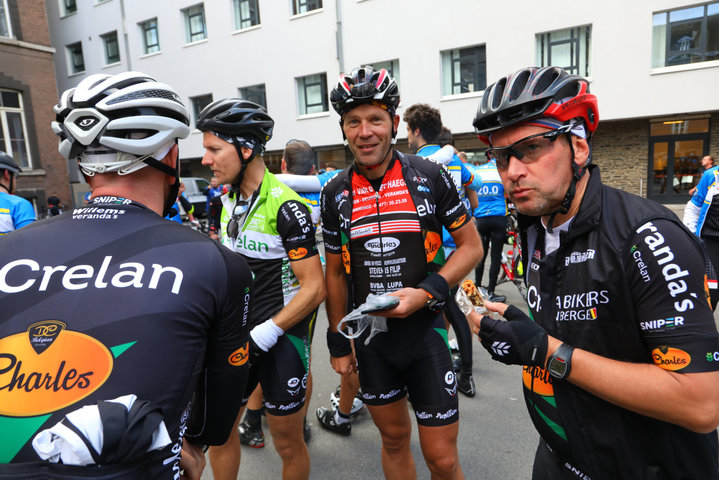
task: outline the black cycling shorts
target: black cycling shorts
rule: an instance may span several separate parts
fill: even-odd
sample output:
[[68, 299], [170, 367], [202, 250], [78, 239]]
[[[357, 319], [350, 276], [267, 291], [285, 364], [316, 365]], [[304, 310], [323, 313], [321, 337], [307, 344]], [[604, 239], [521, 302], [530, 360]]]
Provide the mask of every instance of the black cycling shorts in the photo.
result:
[[311, 326], [316, 322], [316, 310], [310, 314], [279, 337], [277, 343], [267, 353], [263, 353], [256, 365], [251, 366], [247, 386], [242, 402], [243, 407], [259, 382], [262, 388], [266, 413], [277, 416], [285, 416], [296, 412], [303, 407], [306, 399], [306, 390], [310, 365], [310, 334]]
[[428, 426], [439, 426], [451, 424], [459, 420], [457, 386], [443, 316], [422, 311], [404, 319], [388, 318], [388, 332], [377, 334], [368, 345], [363, 345], [369, 331], [354, 341], [359, 369], [359, 378], [364, 402], [370, 405], [386, 405], [401, 399], [408, 393], [419, 425]]

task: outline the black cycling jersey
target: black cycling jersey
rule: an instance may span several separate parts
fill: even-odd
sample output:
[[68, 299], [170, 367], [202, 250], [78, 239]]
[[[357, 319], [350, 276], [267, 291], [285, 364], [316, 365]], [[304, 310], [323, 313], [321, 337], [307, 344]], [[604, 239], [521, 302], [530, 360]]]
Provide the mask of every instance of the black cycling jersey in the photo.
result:
[[[199, 233], [163, 218], [140, 204], [118, 197], [96, 197], [89, 205], [32, 225], [0, 239], [0, 303], [3, 309], [0, 324], [0, 472], [11, 476], [30, 469], [36, 479], [46, 469], [65, 476], [100, 476], [106, 470], [91, 466], [85, 470], [62, 465], [53, 467], [15, 464], [40, 461], [31, 443], [37, 433], [60, 422], [66, 414], [87, 405], [132, 394], [159, 407], [172, 443], [161, 449], [142, 455], [140, 465], [127, 466], [126, 478], [149, 478], [176, 478], [179, 467], [179, 453], [183, 435], [195, 443], [224, 444], [238, 411], [247, 376], [251, 273], [244, 260]], [[108, 466], [106, 471], [124, 473], [124, 465]]]
[[[580, 209], [567, 232], [560, 233], [561, 242], [557, 251], [546, 253], [544, 246], [544, 230], [535, 219], [520, 216], [528, 283], [527, 299], [533, 318], [553, 336], [571, 345], [617, 361], [653, 364], [664, 369], [681, 373], [719, 371], [719, 338], [708, 301], [707, 279], [715, 275], [699, 241], [665, 208], [601, 184], [598, 167], [592, 165], [590, 178]], [[716, 433], [701, 435], [678, 426], [637, 414], [609, 403], [566, 381], [556, 381], [539, 367], [524, 367], [523, 379], [525, 398], [530, 415], [543, 440], [551, 447], [550, 453], [588, 478], [596, 479], [719, 478]], [[663, 398], [648, 398], [646, 402], [662, 402]]]
[[[376, 190], [369, 181], [354, 168], [341, 172], [326, 184], [322, 192], [322, 216], [325, 245], [328, 253], [342, 254], [346, 271], [351, 277], [352, 300], [355, 306], [362, 304], [369, 293], [381, 294], [415, 286], [444, 263], [441, 241], [441, 225], [453, 232], [471, 220], [446, 169], [424, 158], [396, 153]], [[388, 331], [374, 337], [368, 345], [363, 344], [368, 331], [355, 342], [356, 351], [364, 400], [371, 405], [382, 405], [396, 401], [409, 393], [418, 423], [427, 426], [445, 425], [458, 421], [457, 388], [442, 316], [423, 309], [406, 318], [387, 320]]]

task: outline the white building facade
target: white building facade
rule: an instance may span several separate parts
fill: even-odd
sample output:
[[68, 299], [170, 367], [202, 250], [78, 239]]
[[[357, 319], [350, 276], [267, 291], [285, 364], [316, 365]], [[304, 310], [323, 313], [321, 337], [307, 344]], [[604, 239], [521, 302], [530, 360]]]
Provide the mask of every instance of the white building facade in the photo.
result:
[[[399, 114], [414, 103], [426, 103], [440, 109], [445, 124], [454, 133], [457, 148], [470, 152], [470, 159], [480, 159], [483, 146], [472, 133], [472, 120], [485, 88], [502, 76], [526, 66], [558, 65], [590, 79], [592, 92], [598, 96], [601, 123], [595, 138], [595, 158], [607, 183], [668, 203], [686, 202], [688, 189], [699, 180], [701, 156], [719, 153], [719, 1], [692, 4], [682, 0], [591, 1], [585, 0], [547, 2], [543, 7], [531, 1], [495, 2], [473, 0], [275, 0], [46, 0], [59, 92], [72, 87], [88, 74], [140, 70], [174, 86], [194, 114], [211, 100], [238, 95], [265, 105], [277, 124], [266, 157], [271, 169], [277, 170], [282, 149], [289, 139], [305, 139], [318, 150], [320, 167], [326, 162], [347, 163], [337, 116], [327, 99], [341, 72], [363, 64], [386, 67], [399, 81], [402, 98]], [[196, 130], [179, 145], [185, 174], [208, 176], [198, 160], [202, 157], [201, 134]], [[400, 148], [406, 151], [406, 128], [399, 125]]]

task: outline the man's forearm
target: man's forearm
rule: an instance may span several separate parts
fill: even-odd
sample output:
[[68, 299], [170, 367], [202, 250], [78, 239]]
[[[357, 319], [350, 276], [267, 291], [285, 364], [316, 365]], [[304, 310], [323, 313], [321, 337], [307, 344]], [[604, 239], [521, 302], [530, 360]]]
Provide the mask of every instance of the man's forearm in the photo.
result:
[[456, 250], [439, 272], [445, 279], [451, 288], [467, 277], [479, 262], [483, 255], [483, 249], [474, 222], [466, 223], [460, 230], [451, 233], [457, 246]]
[[327, 254], [327, 267], [325, 273], [325, 282], [327, 293], [327, 299], [325, 304], [329, 325], [331, 331], [336, 331], [339, 323], [346, 314], [347, 294], [346, 282], [342, 264], [341, 256], [332, 254]]
[[[719, 372], [695, 373], [682, 374], [668, 371], [652, 364], [630, 363], [613, 360], [576, 348], [571, 358], [572, 366], [568, 381], [585, 390], [611, 403], [639, 414], [675, 424], [696, 432], [707, 433], [716, 429], [719, 422]], [[562, 342], [550, 336], [549, 340], [548, 357]]]

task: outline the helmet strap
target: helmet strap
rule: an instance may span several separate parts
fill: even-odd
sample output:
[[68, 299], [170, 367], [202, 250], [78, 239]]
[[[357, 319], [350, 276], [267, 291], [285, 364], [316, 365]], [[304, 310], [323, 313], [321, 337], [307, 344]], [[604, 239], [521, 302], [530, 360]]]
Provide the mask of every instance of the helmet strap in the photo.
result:
[[242, 147], [236, 137], [233, 137], [233, 142], [232, 142], [235, 147], [241, 164], [240, 171], [237, 177], [232, 184], [232, 188], [239, 193], [244, 176], [247, 167], [262, 150], [262, 145], [257, 144], [253, 147], [250, 156], [246, 159], [245, 159], [242, 151]]
[[168, 195], [165, 199], [162, 216], [164, 217], [168, 215], [170, 211], [177, 199], [180, 187], [179, 166], [179, 154], [178, 152], [177, 161], [177, 168], [173, 168], [168, 165], [167, 164], [150, 157], [145, 159], [144, 162], [148, 165], [170, 176], [175, 178], [175, 182], [170, 188]]
[[586, 167], [579, 167], [575, 161], [575, 153], [572, 142], [571, 133], [566, 133], [571, 153], [571, 165], [573, 173], [571, 181], [562, 203], [558, 209], [551, 213], [548, 219], [546, 229], [549, 234], [553, 233], [552, 225], [555, 217], [559, 214], [566, 214], [569, 210], [576, 193], [577, 182], [581, 179], [586, 171]]

